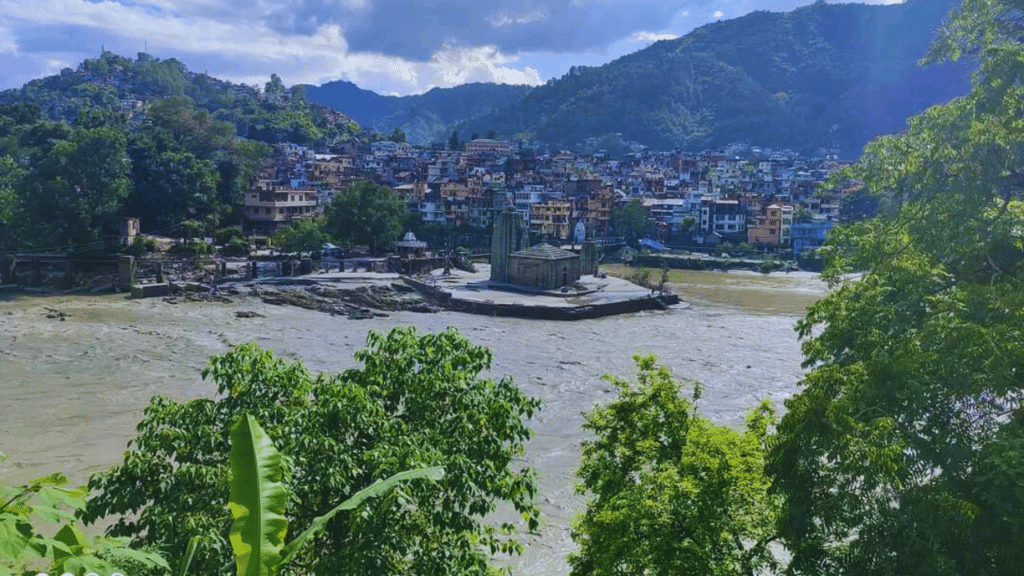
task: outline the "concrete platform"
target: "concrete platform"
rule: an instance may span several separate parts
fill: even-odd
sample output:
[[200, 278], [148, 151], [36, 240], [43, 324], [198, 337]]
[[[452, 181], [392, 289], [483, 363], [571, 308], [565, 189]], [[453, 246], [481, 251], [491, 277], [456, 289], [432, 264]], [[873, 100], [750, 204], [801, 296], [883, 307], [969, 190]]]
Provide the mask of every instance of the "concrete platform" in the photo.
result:
[[607, 277], [584, 276], [580, 282], [583, 289], [569, 292], [536, 290], [525, 287], [489, 282], [489, 266], [478, 264], [476, 273], [454, 271], [450, 276], [442, 276], [436, 272], [430, 277], [423, 279], [406, 278], [405, 281], [422, 292], [455, 310], [478, 314], [560, 320], [591, 318], [656, 309], [665, 309], [680, 302], [678, 296], [670, 294], [660, 295], [622, 279]]

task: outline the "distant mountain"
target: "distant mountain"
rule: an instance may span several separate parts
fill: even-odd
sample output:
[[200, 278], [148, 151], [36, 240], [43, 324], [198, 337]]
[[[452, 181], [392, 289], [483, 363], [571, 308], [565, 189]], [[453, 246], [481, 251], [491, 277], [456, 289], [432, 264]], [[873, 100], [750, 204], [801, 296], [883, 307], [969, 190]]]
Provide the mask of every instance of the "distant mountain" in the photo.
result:
[[902, 131], [908, 117], [968, 92], [972, 63], [962, 62], [923, 69], [918, 65], [942, 20], [954, 4], [948, 0], [910, 0], [900, 5], [827, 4], [822, 1], [787, 13], [755, 12], [737, 19], [706, 25], [679, 39], [661, 42], [600, 67], [580, 67], [533, 90], [512, 106], [459, 125], [462, 133], [494, 130], [504, 134], [520, 134], [557, 145], [609, 147], [631, 140], [655, 148], [699, 149], [737, 141], [807, 150], [823, 147], [838, 147], [844, 156], [856, 157], [865, 143], [880, 134]]
[[405, 132], [409, 141], [418, 144], [427, 144], [434, 141], [446, 141], [457, 124], [471, 120], [519, 102], [531, 90], [528, 86], [481, 83], [472, 83], [450, 88], [435, 88], [421, 95], [401, 97], [391, 96], [382, 96], [346, 81], [333, 81], [320, 86], [303, 85], [308, 100], [329, 106], [346, 114], [365, 127], [383, 133], [389, 133], [398, 128]]

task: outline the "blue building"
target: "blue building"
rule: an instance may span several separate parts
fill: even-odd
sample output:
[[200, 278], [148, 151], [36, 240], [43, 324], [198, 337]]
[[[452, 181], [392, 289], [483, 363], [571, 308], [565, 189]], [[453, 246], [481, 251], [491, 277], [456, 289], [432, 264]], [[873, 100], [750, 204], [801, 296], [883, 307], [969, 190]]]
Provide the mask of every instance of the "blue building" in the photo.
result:
[[794, 222], [791, 229], [792, 239], [792, 247], [794, 256], [798, 257], [803, 250], [818, 248], [823, 244], [827, 236], [828, 231], [834, 226], [834, 222], [830, 219], [826, 220], [798, 223]]

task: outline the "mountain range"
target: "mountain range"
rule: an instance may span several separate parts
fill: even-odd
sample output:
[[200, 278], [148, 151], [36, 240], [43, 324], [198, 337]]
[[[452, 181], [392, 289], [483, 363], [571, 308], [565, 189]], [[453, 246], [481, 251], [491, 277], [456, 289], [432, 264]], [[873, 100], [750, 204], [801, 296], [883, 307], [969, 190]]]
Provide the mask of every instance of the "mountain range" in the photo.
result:
[[573, 67], [567, 74], [537, 87], [473, 84], [403, 97], [381, 96], [343, 81], [305, 87], [308, 98], [340, 110], [364, 126], [385, 133], [399, 127], [414, 144], [446, 140], [453, 129], [463, 138], [492, 131], [507, 137], [530, 139], [561, 147], [619, 150], [633, 143], [659, 149], [701, 149], [738, 141], [803, 150], [835, 147], [843, 156], [856, 157], [865, 143], [881, 134], [902, 131], [908, 117], [968, 92], [972, 63], [966, 60], [923, 68], [919, 65], [944, 17], [956, 4], [948, 0], [909, 0], [897, 5], [829, 4], [821, 1], [786, 13], [754, 12], [739, 18], [705, 25], [678, 39], [661, 41], [599, 67]]

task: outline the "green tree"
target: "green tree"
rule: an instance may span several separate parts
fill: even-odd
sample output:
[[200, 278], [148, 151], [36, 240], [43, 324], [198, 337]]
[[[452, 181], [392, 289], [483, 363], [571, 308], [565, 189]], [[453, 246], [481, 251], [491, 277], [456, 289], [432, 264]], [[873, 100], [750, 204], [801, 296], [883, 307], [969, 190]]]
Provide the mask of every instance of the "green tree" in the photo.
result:
[[7, 225], [12, 219], [15, 213], [15, 204], [17, 200], [17, 194], [16, 187], [23, 172], [11, 156], [0, 156], [0, 229]]
[[217, 200], [217, 172], [212, 162], [200, 159], [190, 152], [170, 150], [159, 152], [151, 148], [136, 147], [132, 150], [134, 189], [127, 204], [128, 211], [142, 220], [149, 229], [166, 229], [180, 223], [185, 219], [202, 218], [214, 211]]
[[[584, 427], [596, 437], [583, 442], [578, 491], [590, 496], [585, 513], [574, 524], [573, 537], [581, 549], [569, 557], [573, 576], [673, 575], [678, 574], [726, 575], [753, 574], [775, 566], [775, 560], [767, 545], [772, 540], [778, 511], [777, 501], [766, 493], [770, 482], [764, 473], [765, 444], [774, 414], [767, 401], [749, 415], [744, 433], [713, 424], [695, 411], [701, 384], [675, 380], [666, 367], [657, 367], [655, 357], [636, 357], [638, 376], [636, 384], [616, 377], [604, 376], [621, 391], [615, 400], [586, 414]], [[693, 402], [682, 396], [682, 386], [693, 387]]]
[[460, 149], [460, 143], [458, 134], [458, 130], [453, 130], [451, 135], [448, 140], [448, 146], [449, 150], [456, 150]]
[[286, 92], [286, 89], [280, 77], [276, 73], [272, 73], [270, 81], [265, 84], [264, 92], [267, 96], [278, 97], [283, 97]]
[[406, 142], [406, 133], [399, 128], [397, 126], [392, 133], [387, 137], [387, 140], [398, 143], [402, 143]]
[[470, 342], [454, 330], [420, 336], [412, 329], [396, 329], [387, 334], [370, 333], [367, 348], [355, 354], [363, 366], [334, 375], [312, 375], [299, 363], [280, 360], [250, 344], [213, 358], [203, 373], [217, 384], [219, 397], [181, 403], [157, 396], [148, 407], [123, 464], [90, 479], [97, 496], [89, 500], [85, 520], [92, 521], [111, 514], [122, 515], [110, 528], [111, 535], [131, 536], [136, 544], [154, 545], [176, 560], [183, 559], [192, 536], [201, 537], [192, 572], [198, 574], [229, 574], [231, 516], [227, 509], [230, 491], [229, 429], [243, 412], [257, 419], [282, 455], [282, 481], [290, 495], [289, 525], [301, 532], [343, 499], [378, 479], [421, 466], [443, 466], [447, 474], [436, 483], [416, 483], [333, 517], [319, 536], [295, 558], [295, 571], [317, 574], [490, 574], [489, 553], [519, 551], [513, 525], [491, 526], [483, 521], [502, 502], [522, 514], [530, 530], [538, 524], [534, 472], [516, 463], [531, 432], [525, 421], [541, 406], [539, 400], [526, 397], [509, 377], [496, 381], [480, 376], [490, 368], [491, 352]]
[[117, 233], [116, 221], [129, 189], [129, 163], [126, 153], [126, 136], [122, 130], [111, 127], [87, 128], [70, 128], [65, 125], [45, 122], [34, 126], [21, 135], [25, 156], [28, 160], [27, 170], [19, 184], [20, 208], [16, 221], [17, 233], [27, 244], [46, 248], [82, 246], [96, 242], [106, 233]]
[[643, 207], [639, 200], [633, 199], [624, 205], [612, 208], [610, 215], [611, 223], [615, 233], [624, 236], [628, 244], [634, 247], [638, 246], [639, 240], [649, 234], [652, 228], [652, 222], [647, 211]]
[[320, 250], [328, 237], [323, 231], [321, 221], [312, 219], [296, 220], [275, 232], [272, 241], [274, 247], [283, 252], [297, 252], [301, 256], [301, 252], [311, 252]]
[[[881, 213], [874, 219], [840, 228], [822, 252], [828, 255], [826, 274], [836, 289], [813, 306], [798, 328], [808, 369], [803, 391], [789, 400], [769, 463], [776, 490], [787, 499], [781, 532], [792, 555], [792, 574], [1019, 574], [1024, 548], [1024, 458], [1024, 384], [1020, 378], [1024, 357], [1024, 204], [1019, 200], [1024, 189], [1024, 141], [1019, 112], [1024, 106], [1018, 80], [1024, 70], [1022, 35], [1017, 2], [967, 0], [941, 33], [933, 58], [973, 53], [980, 63], [971, 94], [912, 119], [905, 134], [880, 138], [866, 147], [861, 163], [846, 176], [862, 181], [868, 191], [883, 198]], [[864, 270], [861, 279], [843, 281], [843, 272]]]
[[286, 511], [289, 494], [281, 481], [283, 473], [282, 458], [267, 435], [251, 415], [245, 414], [231, 428], [231, 494], [229, 505], [234, 520], [230, 535], [238, 576], [266, 576], [275, 574], [303, 549], [309, 540], [323, 533], [331, 519], [341, 511], [354, 509], [366, 499], [383, 494], [402, 481], [420, 478], [439, 479], [445, 474], [443, 468], [437, 467], [401, 472], [385, 480], [379, 480], [323, 515], [313, 520], [307, 530], [295, 537], [286, 545], [284, 541], [288, 525]]
[[397, 240], [405, 225], [408, 217], [408, 208], [400, 196], [389, 188], [365, 181], [353, 184], [341, 193], [336, 194], [331, 204], [327, 207], [325, 215], [325, 230], [341, 244], [368, 245], [375, 254], [379, 247], [387, 246]]
[[[82, 532], [74, 520], [75, 512], [83, 508], [87, 491], [83, 487], [65, 488], [68, 479], [62, 474], [54, 473], [31, 481], [21, 486], [0, 485], [0, 575], [35, 574], [40, 569], [76, 573], [96, 572], [109, 573], [122, 569], [152, 567], [168, 568], [167, 564], [159, 555], [127, 548], [125, 539], [97, 537], [91, 537]], [[52, 537], [43, 536], [39, 531], [43, 525], [57, 525]], [[0, 453], [0, 462], [5, 457]]]

